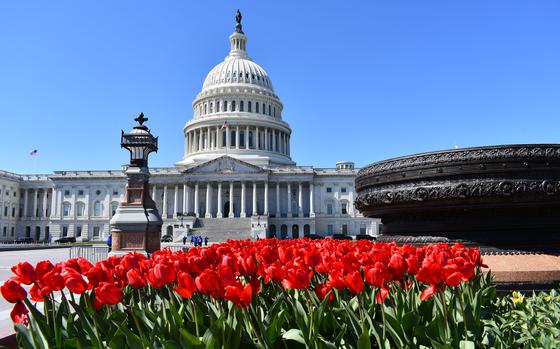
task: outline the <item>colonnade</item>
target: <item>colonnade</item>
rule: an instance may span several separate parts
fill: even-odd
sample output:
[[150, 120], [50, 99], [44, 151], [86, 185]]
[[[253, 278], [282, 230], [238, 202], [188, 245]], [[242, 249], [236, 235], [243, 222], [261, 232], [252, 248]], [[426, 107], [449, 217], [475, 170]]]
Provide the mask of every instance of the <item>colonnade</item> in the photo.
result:
[[242, 125], [227, 125], [226, 127], [222, 126], [206, 126], [197, 128], [190, 131], [186, 134], [186, 149], [188, 154], [201, 151], [210, 151], [218, 149], [249, 149], [269, 151], [290, 155], [290, 137], [289, 133], [274, 128]]
[[[52, 212], [52, 208], [55, 207], [55, 195], [53, 195], [54, 190], [47, 188], [38, 188], [36, 189], [21, 189], [21, 193], [23, 194], [23, 206], [22, 217], [27, 218], [34, 218], [47, 217], [51, 216]], [[50, 193], [51, 204], [48, 203], [49, 195]], [[29, 215], [29, 207], [32, 207], [32, 210]], [[30, 197], [30, 193], [32, 193], [31, 199]], [[41, 201], [43, 202], [39, 207]]]
[[[176, 184], [152, 184], [152, 197], [158, 204], [163, 218], [175, 218], [179, 215], [193, 214], [197, 217], [214, 218], [221, 218], [248, 217], [260, 215], [272, 215], [276, 217], [304, 217], [304, 186], [308, 188], [308, 205], [305, 214], [311, 217], [315, 216], [314, 193], [313, 182], [278, 182], [271, 184], [267, 181], [238, 181], [220, 181], [196, 182], [193, 186], [188, 183]], [[275, 186], [275, 212], [270, 212], [270, 185]], [[173, 208], [168, 207], [169, 201], [168, 196], [170, 190], [173, 190]], [[292, 208], [293, 198], [297, 192], [297, 209]], [[286, 209], [282, 211], [281, 200], [286, 200]], [[239, 198], [240, 209], [236, 210], [236, 198]], [[252, 200], [251, 210], [248, 210], [248, 200]], [[181, 204], [179, 198], [181, 189], [183, 194]], [[162, 191], [161, 196], [157, 197], [158, 189]], [[258, 202], [262, 202], [262, 207], [259, 211]], [[251, 190], [251, 198], [248, 197], [248, 190]], [[283, 198], [282, 189], [286, 194]], [[229, 201], [229, 205], [225, 205]]]

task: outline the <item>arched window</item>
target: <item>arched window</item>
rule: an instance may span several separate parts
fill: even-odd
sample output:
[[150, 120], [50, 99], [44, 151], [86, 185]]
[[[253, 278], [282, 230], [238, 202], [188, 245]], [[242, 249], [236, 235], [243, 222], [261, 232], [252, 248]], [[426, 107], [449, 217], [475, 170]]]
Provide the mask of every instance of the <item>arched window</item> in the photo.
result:
[[71, 208], [71, 204], [67, 202], [64, 202], [63, 205], [63, 216], [65, 217], [69, 217], [70, 215]]
[[245, 111], [244, 110], [244, 101], [240, 101], [239, 106], [241, 112]]
[[111, 217], [115, 215], [118, 207], [118, 203], [116, 202], [112, 202], [111, 205]]
[[231, 104], [231, 110], [229, 111], [235, 111], [236, 106], [236, 102], [234, 101], [232, 101]]
[[306, 236], [310, 235], [310, 226], [309, 224], [305, 224], [304, 227], [304, 236]]
[[204, 114], [207, 114], [207, 105], [205, 102], [204, 107]]
[[220, 112], [220, 101], [216, 101], [216, 112]]
[[256, 102], [255, 105], [255, 112], [258, 113], [259, 113], [259, 102]]
[[79, 217], [83, 217], [85, 213], [85, 204], [81, 202], [78, 202], [76, 205], [76, 215]]
[[209, 111], [211, 113], [213, 113], [213, 102], [210, 102]]
[[221, 141], [222, 147], [226, 147], [227, 146], [226, 141], [227, 143], [227, 137], [226, 130], [221, 131], [222, 133], [222, 143]]
[[252, 105], [251, 101], [248, 101], [248, 112], [251, 113], [252, 111]]
[[268, 115], [272, 115], [271, 112], [271, 105], [268, 105]]
[[240, 131], [240, 136], [239, 143], [240, 143], [239, 145], [240, 147], [244, 147], [245, 145], [245, 133], [244, 131]]
[[230, 142], [230, 146], [235, 146], [236, 144], [236, 136], [235, 138], [236, 131], [234, 130], [231, 131]]
[[102, 215], [103, 206], [101, 202], [100, 201], [96, 201], [94, 204], [94, 216], [98, 217]]
[[268, 236], [269, 238], [276, 237], [276, 226], [273, 224], [272, 223], [269, 227], [269, 236]]
[[252, 148], [253, 146], [253, 132], [251, 131], [249, 131], [248, 141], [249, 143], [249, 147]]
[[222, 111], [225, 112], [227, 111], [228, 105], [228, 101], [224, 101], [223, 103], [223, 107]]

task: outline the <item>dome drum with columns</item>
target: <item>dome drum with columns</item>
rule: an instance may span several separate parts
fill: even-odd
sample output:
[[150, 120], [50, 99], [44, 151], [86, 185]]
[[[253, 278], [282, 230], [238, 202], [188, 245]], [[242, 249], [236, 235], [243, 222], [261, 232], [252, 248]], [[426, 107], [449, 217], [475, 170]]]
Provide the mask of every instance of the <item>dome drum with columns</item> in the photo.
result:
[[[177, 242], [187, 235], [209, 236], [210, 241], [257, 237], [298, 238], [309, 234], [330, 235], [338, 233], [353, 235], [360, 234], [377, 235], [380, 220], [363, 217], [353, 206], [355, 195], [354, 182], [357, 170], [352, 162], [340, 162], [333, 168], [315, 168], [311, 166], [297, 166], [291, 157], [291, 128], [282, 118], [283, 104], [273, 90], [271, 79], [263, 69], [249, 58], [246, 49], [247, 38], [241, 29], [241, 15], [239, 14], [235, 32], [230, 36], [231, 48], [225, 60], [213, 68], [205, 79], [202, 89], [193, 102], [193, 117], [183, 128], [185, 140], [184, 156], [174, 167], [150, 168], [150, 193], [163, 219], [162, 234], [171, 235]], [[109, 222], [123, 196], [126, 180], [123, 170], [108, 171], [57, 171], [48, 175], [18, 175], [0, 171], [0, 205], [9, 217], [0, 214], [0, 240], [8, 240], [20, 236], [30, 236], [38, 240], [52, 240], [70, 235], [84, 241], [106, 239], [111, 232]]]

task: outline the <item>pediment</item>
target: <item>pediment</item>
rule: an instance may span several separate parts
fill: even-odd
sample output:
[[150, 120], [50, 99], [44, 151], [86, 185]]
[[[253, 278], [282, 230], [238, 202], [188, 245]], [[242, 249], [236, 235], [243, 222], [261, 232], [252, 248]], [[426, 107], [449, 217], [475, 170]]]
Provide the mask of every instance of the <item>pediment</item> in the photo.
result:
[[249, 173], [261, 173], [266, 172], [262, 168], [234, 158], [227, 156], [221, 156], [221, 157], [214, 159], [196, 166], [190, 168], [185, 171], [185, 173], [194, 174], [213, 174], [217, 173], [224, 174]]

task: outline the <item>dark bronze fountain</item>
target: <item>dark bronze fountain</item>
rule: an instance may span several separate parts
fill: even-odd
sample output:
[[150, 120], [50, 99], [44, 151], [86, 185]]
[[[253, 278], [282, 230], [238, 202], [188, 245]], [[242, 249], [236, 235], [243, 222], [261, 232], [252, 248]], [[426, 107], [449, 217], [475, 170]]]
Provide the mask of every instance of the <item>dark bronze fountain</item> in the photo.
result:
[[366, 217], [382, 218], [382, 236], [386, 237], [406, 236], [419, 239], [429, 237], [437, 239], [460, 240], [501, 249], [555, 252], [560, 252], [560, 144], [525, 144], [521, 145], [506, 145], [456, 149], [418, 154], [385, 160], [367, 166], [358, 173], [356, 180], [357, 199], [354, 204]]

